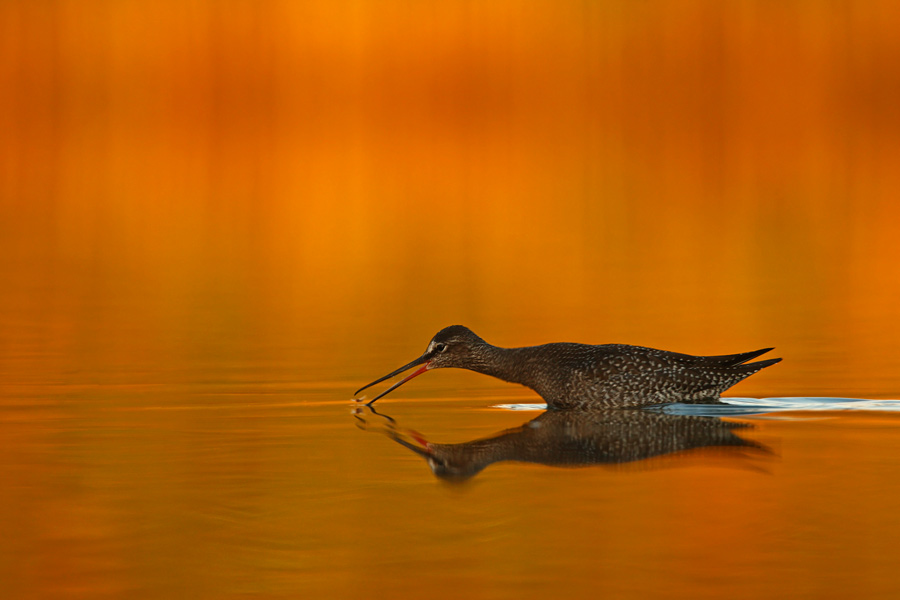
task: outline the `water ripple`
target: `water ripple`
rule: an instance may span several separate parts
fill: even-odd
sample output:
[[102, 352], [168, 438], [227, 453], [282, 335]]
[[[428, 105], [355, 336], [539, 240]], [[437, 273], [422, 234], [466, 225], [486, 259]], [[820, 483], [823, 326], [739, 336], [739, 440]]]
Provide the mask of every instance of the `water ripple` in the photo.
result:
[[[790, 411], [888, 411], [892, 412], [900, 411], [900, 400], [888, 399], [881, 400], [835, 397], [788, 397], [754, 398], [730, 397], [721, 399], [725, 404], [689, 404], [677, 403], [648, 408], [670, 414], [725, 417], [726, 416], [741, 416]], [[534, 411], [546, 409], [546, 404], [517, 403], [496, 405], [492, 408], [517, 411]]]

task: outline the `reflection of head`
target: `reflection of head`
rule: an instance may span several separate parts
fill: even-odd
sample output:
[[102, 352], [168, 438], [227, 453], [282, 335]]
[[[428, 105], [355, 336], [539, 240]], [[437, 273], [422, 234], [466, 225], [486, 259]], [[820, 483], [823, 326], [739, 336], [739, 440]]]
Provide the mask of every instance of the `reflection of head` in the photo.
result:
[[435, 456], [430, 456], [425, 459], [434, 475], [441, 479], [453, 482], [461, 482], [469, 479], [486, 467], [488, 463], [481, 464], [474, 462], [460, 462], [454, 461], [453, 457], [446, 458]]
[[430, 443], [417, 433], [411, 432], [411, 435], [405, 436], [392, 426], [387, 428], [385, 432], [390, 438], [424, 458], [429, 467], [436, 476], [447, 481], [463, 481], [475, 475], [493, 461], [481, 462], [475, 454], [477, 451], [478, 441], [459, 444], [444, 445]]

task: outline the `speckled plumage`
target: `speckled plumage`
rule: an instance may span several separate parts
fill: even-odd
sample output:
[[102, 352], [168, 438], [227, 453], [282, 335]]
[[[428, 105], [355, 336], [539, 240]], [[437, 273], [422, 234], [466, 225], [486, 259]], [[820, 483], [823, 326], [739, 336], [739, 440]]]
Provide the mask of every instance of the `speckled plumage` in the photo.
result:
[[695, 356], [643, 347], [617, 344], [595, 345], [572, 343], [556, 343], [520, 348], [502, 348], [489, 344], [464, 326], [456, 325], [445, 328], [436, 334], [421, 357], [358, 391], [415, 366], [423, 365], [417, 372], [392, 387], [388, 391], [426, 370], [451, 367], [468, 369], [534, 389], [553, 409], [628, 407], [677, 402], [715, 402], [723, 392], [743, 379], [781, 360], [777, 358], [750, 363], [746, 362], [772, 349], [721, 356]]

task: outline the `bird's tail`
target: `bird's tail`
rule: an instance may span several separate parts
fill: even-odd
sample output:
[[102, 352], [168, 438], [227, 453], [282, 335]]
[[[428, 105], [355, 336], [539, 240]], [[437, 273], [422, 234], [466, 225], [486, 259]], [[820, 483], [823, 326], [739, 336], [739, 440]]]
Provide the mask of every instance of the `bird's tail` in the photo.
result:
[[[704, 362], [710, 364], [724, 367], [741, 365], [754, 358], [773, 350], [773, 348], [765, 348], [758, 350], [730, 355], [712, 356], [702, 357]], [[762, 368], [782, 359], [771, 359], [775, 362], [763, 361], [769, 363], [760, 368]], [[754, 365], [759, 363], [750, 363]]]
[[750, 376], [758, 372], [763, 369], [778, 363], [782, 361], [782, 358], [774, 358], [770, 359], [748, 363], [738, 364], [727, 367], [726, 371], [734, 376], [729, 385], [729, 387]]

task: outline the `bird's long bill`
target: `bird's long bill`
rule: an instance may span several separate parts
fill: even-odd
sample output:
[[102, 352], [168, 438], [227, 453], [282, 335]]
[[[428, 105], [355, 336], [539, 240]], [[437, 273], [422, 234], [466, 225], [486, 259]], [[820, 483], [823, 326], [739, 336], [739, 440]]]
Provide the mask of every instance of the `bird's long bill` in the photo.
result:
[[357, 396], [362, 391], [370, 387], [395, 376], [411, 368], [421, 365], [421, 367], [409, 375], [393, 385], [383, 392], [368, 402], [367, 405], [370, 405], [379, 399], [410, 380], [426, 371], [430, 368], [430, 364], [426, 355], [424, 355], [392, 372], [360, 388], [354, 395]]

